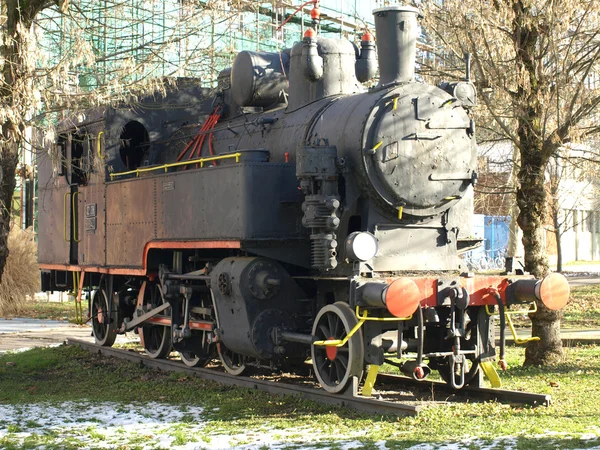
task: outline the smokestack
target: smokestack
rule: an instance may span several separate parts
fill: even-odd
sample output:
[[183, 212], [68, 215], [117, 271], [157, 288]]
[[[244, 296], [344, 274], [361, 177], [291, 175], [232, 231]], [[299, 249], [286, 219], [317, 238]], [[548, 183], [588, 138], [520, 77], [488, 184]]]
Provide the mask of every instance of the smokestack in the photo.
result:
[[380, 73], [380, 86], [389, 84], [413, 81], [415, 72], [416, 44], [419, 31], [417, 23], [418, 9], [407, 6], [391, 6], [373, 10], [375, 22]]

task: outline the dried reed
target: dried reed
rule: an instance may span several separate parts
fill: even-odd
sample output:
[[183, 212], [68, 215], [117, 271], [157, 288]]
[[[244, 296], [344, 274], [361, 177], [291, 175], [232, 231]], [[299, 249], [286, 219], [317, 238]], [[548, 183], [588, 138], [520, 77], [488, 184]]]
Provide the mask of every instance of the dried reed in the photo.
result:
[[0, 286], [0, 316], [17, 313], [27, 300], [27, 295], [32, 300], [35, 294], [40, 288], [40, 274], [37, 262], [37, 245], [34, 239], [34, 232], [30, 229], [22, 230], [17, 226], [13, 224], [9, 235], [8, 242], [9, 255], [7, 261], [3, 277]]

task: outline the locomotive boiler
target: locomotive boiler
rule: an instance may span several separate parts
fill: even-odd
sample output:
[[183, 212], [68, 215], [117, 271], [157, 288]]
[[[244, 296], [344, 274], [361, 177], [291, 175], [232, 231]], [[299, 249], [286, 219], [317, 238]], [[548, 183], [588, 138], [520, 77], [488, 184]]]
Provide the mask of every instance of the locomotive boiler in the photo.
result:
[[[323, 38], [310, 29], [293, 48], [278, 53], [240, 52], [231, 67], [220, 74], [217, 89], [201, 89], [194, 80], [179, 80], [178, 89], [127, 106], [89, 111], [85, 117], [63, 124], [54, 143], [39, 157], [39, 257], [44, 290], [90, 290], [90, 319], [97, 344], [112, 345], [117, 333], [136, 330], [149, 357], [164, 358], [174, 349], [189, 366], [205, 365], [217, 357], [228, 372], [238, 375], [253, 367], [302, 371], [309, 359], [318, 382], [330, 393], [344, 392], [369, 369], [363, 392], [368, 393], [382, 364], [394, 364], [410, 377], [423, 380], [433, 368], [454, 387], [481, 382], [483, 371], [493, 377], [491, 362], [496, 356], [493, 316], [499, 316], [502, 330], [509, 305], [539, 301], [556, 310], [568, 300], [568, 283], [557, 273], [540, 280], [514, 276], [466, 275], [457, 254], [471, 243], [472, 187], [476, 181], [475, 126], [469, 111], [476, 105], [476, 91], [468, 79], [436, 86], [414, 80], [418, 11], [410, 7], [391, 6], [374, 10], [377, 41], [366, 32], [359, 47], [345, 40]], [[370, 89], [363, 86], [379, 72], [379, 83]]]

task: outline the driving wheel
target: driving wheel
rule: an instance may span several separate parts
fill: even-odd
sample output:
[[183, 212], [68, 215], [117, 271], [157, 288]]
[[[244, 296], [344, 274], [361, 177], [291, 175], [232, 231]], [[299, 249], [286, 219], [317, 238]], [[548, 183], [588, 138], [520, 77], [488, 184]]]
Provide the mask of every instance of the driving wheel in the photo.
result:
[[[172, 348], [171, 333], [171, 326], [145, 322], [142, 326], [138, 328], [141, 342], [147, 355], [153, 359], [165, 359], [170, 353]], [[157, 307], [161, 305], [165, 302], [159, 284], [150, 282], [144, 282], [144, 287], [143, 304], [149, 310]], [[170, 308], [168, 308], [159, 316], [155, 316], [154, 319], [163, 318], [166, 322], [170, 323]]]
[[116, 339], [117, 319], [116, 305], [113, 304], [112, 311], [109, 311], [108, 298], [105, 290], [102, 287], [94, 293], [91, 306], [91, 312], [92, 332], [97, 345], [109, 347], [113, 345]]
[[220, 359], [226, 371], [231, 374], [238, 376], [243, 374], [246, 370], [246, 366], [244, 363], [244, 359], [243, 355], [234, 352], [230, 350], [220, 341], [217, 346]]
[[[347, 341], [343, 346], [333, 346], [311, 345], [311, 353], [315, 374], [322, 387], [330, 393], [338, 393], [344, 391], [354, 376], [361, 377], [364, 365], [364, 351], [362, 330], [358, 330]], [[327, 305], [320, 310], [315, 320], [312, 333], [318, 341], [337, 340], [343, 340], [358, 323], [356, 316], [348, 305], [342, 302], [337, 302], [331, 305]]]

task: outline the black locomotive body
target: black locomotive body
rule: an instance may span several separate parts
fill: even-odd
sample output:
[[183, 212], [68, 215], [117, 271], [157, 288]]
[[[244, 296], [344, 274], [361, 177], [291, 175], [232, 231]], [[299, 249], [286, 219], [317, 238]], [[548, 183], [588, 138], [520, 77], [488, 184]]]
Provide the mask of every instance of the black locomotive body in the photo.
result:
[[[195, 88], [193, 80], [181, 81], [178, 90], [125, 108], [108, 108], [66, 125], [39, 160], [39, 256], [44, 290], [91, 290], [90, 315], [97, 343], [111, 346], [118, 332], [137, 330], [150, 357], [163, 358], [174, 348], [188, 365], [204, 365], [218, 354], [226, 370], [236, 375], [253, 366], [301, 370], [310, 357], [319, 383], [330, 392], [341, 392], [370, 365], [396, 364], [408, 375], [421, 380], [434, 368], [454, 387], [481, 380], [481, 363], [496, 358], [490, 312], [497, 306], [503, 319], [505, 305], [541, 300], [551, 308], [560, 308], [568, 297], [568, 285], [562, 276], [552, 275], [541, 281], [514, 277], [463, 277], [457, 252], [469, 242], [476, 155], [473, 123], [468, 111], [476, 102], [474, 87], [467, 81], [437, 87], [414, 81], [417, 11], [408, 7], [386, 7], [375, 11], [378, 57], [372, 37], [366, 33], [359, 49], [347, 41], [318, 37], [312, 32], [290, 50], [279, 53], [240, 52], [231, 69], [222, 72], [217, 90]], [[380, 84], [368, 90], [361, 83], [374, 77], [379, 62]]]

